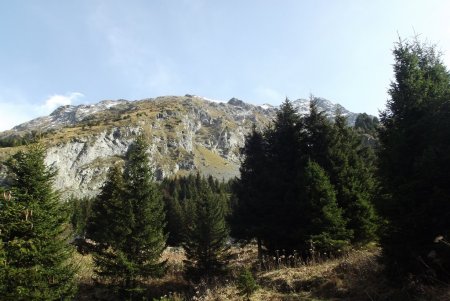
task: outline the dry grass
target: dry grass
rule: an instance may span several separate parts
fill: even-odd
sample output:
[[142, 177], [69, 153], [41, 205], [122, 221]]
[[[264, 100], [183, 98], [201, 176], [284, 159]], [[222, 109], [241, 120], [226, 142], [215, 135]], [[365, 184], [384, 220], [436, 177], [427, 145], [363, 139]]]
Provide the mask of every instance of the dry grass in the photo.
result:
[[[282, 267], [269, 271], [256, 271], [255, 276], [261, 288], [251, 297], [251, 301], [264, 300], [278, 300], [341, 301], [372, 301], [405, 300], [424, 301], [428, 300], [445, 301], [450, 301], [450, 287], [439, 287], [401, 288], [395, 289], [389, 286], [382, 273], [382, 266], [378, 261], [380, 250], [372, 246], [371, 248], [362, 250], [354, 250], [339, 258], [325, 260], [317, 259], [294, 268], [290, 267]], [[226, 281], [218, 282], [199, 290], [195, 300], [209, 301], [228, 300], [245, 300], [240, 296], [233, 279]], [[235, 259], [230, 263], [233, 270], [238, 270], [241, 265], [258, 267], [255, 261], [256, 255], [256, 249], [247, 247], [242, 249], [232, 248], [236, 255]]]
[[[394, 289], [388, 286], [387, 282], [382, 274], [382, 267], [378, 261], [379, 249], [375, 247], [362, 250], [354, 250], [340, 258], [325, 260], [318, 259], [295, 267], [282, 267], [268, 271], [258, 269], [256, 247], [252, 246], [231, 248], [232, 259], [229, 264], [230, 268], [229, 276], [195, 284], [186, 281], [183, 277], [183, 261], [185, 257], [183, 250], [179, 248], [168, 248], [162, 255], [162, 260], [167, 260], [168, 268], [166, 276], [161, 279], [157, 279], [146, 282], [149, 296], [161, 298], [152, 300], [173, 301], [187, 300], [204, 301], [222, 301], [245, 300], [239, 293], [235, 281], [238, 271], [243, 267], [253, 267], [255, 277], [260, 287], [251, 297], [252, 301], [276, 300], [285, 301], [291, 300], [322, 301], [372, 301], [405, 300], [424, 301], [428, 300], [445, 301], [450, 301], [450, 287], [427, 287], [400, 289]], [[93, 278], [92, 259], [90, 255], [78, 255], [74, 256], [80, 267], [78, 278], [80, 282], [80, 292], [76, 300], [114, 300], [114, 296], [106, 286], [94, 283]]]
[[377, 251], [366, 251], [354, 251], [340, 258], [327, 260], [318, 260], [293, 268], [283, 268], [267, 272], [260, 273], [258, 277], [262, 285], [274, 291], [287, 294], [304, 294], [303, 299], [307, 296], [311, 299], [318, 298], [326, 300], [372, 300], [368, 291], [368, 287], [373, 286], [374, 279], [368, 279], [368, 277], [374, 277], [380, 272], [380, 267], [376, 260], [377, 255]]
[[238, 170], [237, 165], [231, 164], [219, 154], [205, 147], [200, 145], [196, 145], [194, 149], [194, 160], [195, 164], [202, 174], [215, 174], [219, 178], [229, 178], [236, 174]]
[[87, 283], [93, 283], [92, 278], [94, 274], [93, 260], [91, 254], [83, 255], [77, 252], [76, 251], [73, 258], [73, 262], [76, 267], [77, 267], [77, 271], [76, 278], [78, 282]]
[[[148, 296], [172, 296], [171, 300], [185, 300], [180, 296], [189, 294], [191, 290], [190, 284], [183, 279], [183, 261], [185, 257], [183, 250], [179, 248], [172, 248], [168, 247], [163, 253], [161, 259], [167, 261], [167, 273], [162, 279], [151, 279], [143, 283], [147, 290]], [[77, 252], [74, 256], [73, 261], [78, 268], [77, 278], [79, 285], [79, 292], [75, 299], [76, 301], [99, 300], [120, 300], [109, 284], [96, 278], [94, 272], [92, 254], [82, 255]]]

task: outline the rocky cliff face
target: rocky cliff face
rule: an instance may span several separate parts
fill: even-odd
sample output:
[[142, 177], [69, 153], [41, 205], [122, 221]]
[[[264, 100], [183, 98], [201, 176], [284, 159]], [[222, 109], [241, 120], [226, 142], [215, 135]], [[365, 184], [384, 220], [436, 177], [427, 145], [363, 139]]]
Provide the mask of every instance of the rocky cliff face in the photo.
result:
[[[240, 149], [244, 144], [245, 136], [251, 129], [253, 125], [261, 129], [268, 125], [275, 116], [276, 108], [268, 105], [255, 106], [233, 98], [228, 103], [214, 102], [195, 96], [187, 95], [183, 97], [162, 97], [132, 102], [124, 100], [101, 102], [95, 105], [68, 106], [60, 107], [48, 116], [35, 119], [0, 134], [0, 139], [29, 135], [40, 136], [48, 146], [46, 163], [57, 168], [59, 172], [54, 186], [65, 195], [90, 196], [97, 194], [104, 181], [108, 168], [113, 164], [122, 164], [127, 150], [136, 135], [143, 133], [148, 137], [151, 146], [148, 152], [157, 179], [178, 174], [185, 174], [196, 171], [226, 179], [237, 176], [240, 162]], [[324, 99], [318, 99], [318, 106], [332, 116], [337, 106]], [[293, 102], [299, 112], [308, 113], [309, 100], [298, 100]], [[7, 155], [16, 152], [17, 148], [0, 148], [0, 159], [4, 159]], [[349, 122], [354, 122], [356, 115], [340, 107], [340, 111], [349, 118]]]

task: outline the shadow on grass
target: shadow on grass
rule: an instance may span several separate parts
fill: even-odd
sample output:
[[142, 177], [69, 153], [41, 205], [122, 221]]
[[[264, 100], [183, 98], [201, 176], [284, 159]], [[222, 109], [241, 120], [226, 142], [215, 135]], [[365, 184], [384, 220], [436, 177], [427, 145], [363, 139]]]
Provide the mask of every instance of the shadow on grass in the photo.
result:
[[[177, 293], [179, 295], [188, 295], [192, 293], [192, 289], [189, 283], [181, 278], [172, 278], [168, 279], [167, 278], [159, 280], [155, 280], [140, 284], [143, 292], [139, 293], [139, 297], [132, 298], [138, 300], [149, 300], [158, 299], [164, 296], [172, 295], [173, 293]], [[98, 283], [90, 282], [91, 283], [81, 282], [78, 287], [78, 292], [74, 299], [76, 301], [100, 300], [104, 301], [108, 300], [115, 301], [124, 300], [124, 298], [120, 291], [118, 286], [114, 285], [97, 282]]]

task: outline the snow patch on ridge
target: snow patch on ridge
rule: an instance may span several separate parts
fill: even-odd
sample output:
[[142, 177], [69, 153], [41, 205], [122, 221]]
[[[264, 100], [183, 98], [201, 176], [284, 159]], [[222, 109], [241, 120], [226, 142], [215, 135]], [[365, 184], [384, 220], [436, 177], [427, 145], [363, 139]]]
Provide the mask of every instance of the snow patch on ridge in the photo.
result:
[[258, 106], [265, 110], [271, 109], [274, 108], [272, 105], [268, 104], [265, 104]]

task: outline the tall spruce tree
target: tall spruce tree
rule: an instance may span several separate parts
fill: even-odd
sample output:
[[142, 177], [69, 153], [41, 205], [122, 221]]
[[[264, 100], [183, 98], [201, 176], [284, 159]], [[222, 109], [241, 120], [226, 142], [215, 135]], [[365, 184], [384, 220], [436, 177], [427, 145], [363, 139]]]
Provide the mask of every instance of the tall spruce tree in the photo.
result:
[[389, 90], [390, 98], [387, 103], [387, 108], [381, 115], [380, 144], [379, 161], [380, 179], [384, 193], [384, 198], [380, 204], [380, 211], [387, 222], [381, 240], [386, 266], [391, 276], [404, 280], [408, 274], [425, 275], [449, 281], [450, 261], [449, 248], [434, 238], [441, 236], [447, 239], [450, 235], [450, 190], [449, 179], [450, 159], [450, 75], [435, 48], [416, 41], [398, 41], [393, 52], [395, 59], [394, 70], [395, 78]]
[[114, 261], [106, 261], [104, 252], [108, 252], [109, 247], [117, 247], [121, 242], [126, 233], [124, 233], [123, 223], [126, 219], [123, 200], [124, 188], [122, 173], [120, 167], [115, 165], [108, 172], [106, 181], [102, 187], [100, 194], [94, 200], [91, 207], [91, 213], [86, 226], [86, 237], [94, 241], [98, 244], [97, 253], [94, 254], [94, 260], [96, 267], [96, 272], [99, 276], [106, 277], [113, 277], [115, 272], [114, 265]]
[[303, 117], [302, 121], [304, 128], [301, 133], [302, 137], [301, 150], [301, 166], [304, 167], [310, 159], [317, 163], [328, 172], [331, 170], [332, 164], [330, 156], [331, 147], [333, 146], [333, 126], [331, 122], [327, 117], [323, 111], [319, 111], [315, 99], [311, 96], [310, 103], [310, 110], [309, 114]]
[[26, 151], [21, 151], [14, 155], [7, 163], [9, 170], [12, 174], [12, 181], [11, 194], [5, 195], [0, 204], [0, 247], [0, 251], [3, 262], [0, 274], [3, 279], [0, 289], [0, 300], [68, 300], [72, 298], [76, 290], [76, 285], [74, 281], [75, 269], [71, 261], [74, 249], [69, 245], [68, 216], [68, 210], [57, 194], [52, 188], [52, 182], [57, 172], [44, 164], [45, 149], [42, 145], [34, 144], [28, 146]]
[[321, 252], [329, 254], [337, 254], [349, 245], [349, 239], [351, 236], [351, 231], [347, 230], [345, 221], [342, 216], [342, 210], [338, 206], [335, 193], [334, 188], [324, 170], [316, 163], [312, 161], [308, 161], [301, 176], [300, 191], [300, 204], [303, 220], [298, 230], [302, 234], [299, 235], [300, 241], [303, 245], [300, 250], [307, 250], [311, 242], [314, 246], [315, 250]]
[[126, 281], [132, 285], [135, 280], [141, 277], [157, 277], [162, 275], [164, 271], [165, 263], [160, 261], [160, 256], [165, 248], [167, 236], [164, 233], [165, 219], [164, 205], [162, 201], [162, 197], [153, 177], [147, 152], [149, 147], [143, 135], [140, 135], [130, 147], [127, 154], [127, 160], [124, 172], [124, 187], [125, 211], [128, 215], [128, 228], [131, 234], [126, 237], [123, 251], [131, 264], [127, 274]]
[[198, 195], [192, 208], [193, 210], [190, 214], [193, 219], [186, 232], [186, 237], [183, 246], [185, 250], [187, 259], [185, 262], [187, 277], [195, 279], [204, 278], [208, 279], [212, 276], [222, 272], [225, 265], [228, 259], [228, 246], [225, 244], [229, 236], [229, 232], [225, 222], [224, 207], [219, 196], [213, 193], [207, 181], [197, 174], [196, 182]]
[[334, 125], [323, 112], [319, 112], [315, 98], [311, 97], [309, 114], [301, 118], [298, 130], [298, 156], [294, 169], [296, 170], [295, 181], [296, 202], [292, 205], [290, 210], [297, 215], [295, 226], [292, 226], [295, 240], [297, 245], [296, 249], [307, 255], [310, 242], [314, 243], [317, 251], [331, 253], [348, 246], [353, 232], [346, 228], [346, 221], [337, 201], [336, 188], [331, 181], [329, 175], [333, 165], [333, 161], [331, 157], [332, 149], [335, 145]]
[[348, 126], [347, 119], [338, 112], [333, 123], [325, 116], [324, 112], [319, 112], [315, 100], [311, 99], [310, 114], [304, 117], [305, 128], [302, 153], [304, 160], [313, 160], [319, 164], [329, 176], [336, 193], [336, 199], [339, 207], [343, 208], [343, 216], [347, 223], [347, 227], [353, 234], [352, 243], [366, 243], [372, 241], [376, 238], [377, 220], [373, 204], [373, 197], [376, 186], [373, 164], [368, 152], [361, 144], [361, 139], [356, 134], [354, 130]]
[[252, 131], [246, 138], [245, 146], [242, 150], [243, 159], [241, 163], [240, 172], [240, 179], [233, 184], [233, 192], [235, 197], [232, 204], [231, 233], [234, 238], [242, 239], [248, 242], [255, 238], [257, 239], [258, 249], [258, 258], [262, 259], [262, 240], [267, 227], [267, 218], [270, 213], [267, 206], [264, 187], [267, 187], [268, 179], [266, 163], [265, 142], [263, 135], [254, 127]]
[[122, 288], [123, 297], [133, 299], [139, 297], [139, 293], [142, 289], [140, 282], [150, 277], [160, 277], [165, 269], [165, 262], [160, 261], [161, 254], [165, 247], [166, 237], [164, 233], [165, 221], [165, 213], [161, 195], [156, 184], [154, 183], [147, 153], [148, 147], [145, 137], [141, 135], [136, 139], [127, 152], [125, 169], [123, 175], [123, 185], [121, 176], [117, 169], [113, 168], [105, 185], [98, 199], [99, 203], [95, 210], [96, 220], [90, 221], [91, 234], [97, 239], [99, 243], [108, 246], [96, 254], [95, 261], [97, 272], [100, 276], [106, 277], [118, 283]]
[[336, 190], [337, 200], [338, 205], [343, 209], [343, 215], [347, 221], [347, 226], [353, 233], [352, 243], [367, 243], [376, 240], [377, 224], [378, 222], [376, 213], [373, 205], [377, 184], [375, 180], [374, 163], [370, 153], [371, 150], [363, 147], [360, 137], [356, 133], [354, 129], [349, 127], [346, 118], [337, 112], [333, 129], [333, 143], [331, 144], [329, 156], [330, 164], [330, 168], [329, 172], [331, 182], [334, 186]]
[[267, 129], [265, 136], [267, 141], [266, 152], [267, 184], [263, 187], [257, 187], [257, 189], [263, 189], [262, 194], [264, 197], [264, 211], [271, 213], [265, 216], [265, 227], [263, 228], [262, 239], [265, 246], [272, 252], [283, 249], [290, 251], [294, 249], [298, 249], [299, 239], [297, 232], [299, 221], [302, 217], [299, 211], [299, 206], [297, 186], [297, 175], [298, 175], [301, 157], [301, 135], [303, 127], [300, 117], [290, 101], [287, 99], [281, 106], [278, 112], [272, 128]]

